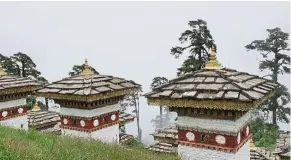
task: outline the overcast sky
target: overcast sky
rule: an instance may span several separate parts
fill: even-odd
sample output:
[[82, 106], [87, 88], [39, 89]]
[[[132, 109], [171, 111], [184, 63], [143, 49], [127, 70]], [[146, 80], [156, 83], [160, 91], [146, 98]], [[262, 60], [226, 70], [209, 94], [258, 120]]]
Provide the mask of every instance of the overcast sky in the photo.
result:
[[[247, 52], [244, 46], [257, 39], [265, 39], [267, 35], [266, 29], [279, 27], [285, 32], [290, 33], [290, 2], [0, 2], [0, 53], [7, 56], [21, 51], [32, 57], [45, 78], [52, 82], [68, 76], [68, 73], [74, 64], [82, 64], [87, 57], [89, 62], [100, 74], [108, 74], [133, 80], [143, 85], [143, 90], [148, 92], [151, 79], [156, 76], [163, 76], [173, 79], [176, 75], [176, 68], [180, 66], [184, 59], [175, 59], [170, 53], [170, 48], [179, 44], [178, 38], [182, 32], [189, 28], [188, 21], [200, 18], [206, 21], [218, 47], [218, 59], [224, 66], [253, 74], [263, 75], [258, 68], [258, 61], [261, 57], [258, 52]], [[142, 125], [147, 129], [151, 117], [156, 115], [141, 114], [142, 118]], [[143, 98], [141, 104], [145, 112], [157, 113], [158, 109], [146, 106], [146, 102]], [[289, 86], [290, 76], [280, 77], [280, 82]]]

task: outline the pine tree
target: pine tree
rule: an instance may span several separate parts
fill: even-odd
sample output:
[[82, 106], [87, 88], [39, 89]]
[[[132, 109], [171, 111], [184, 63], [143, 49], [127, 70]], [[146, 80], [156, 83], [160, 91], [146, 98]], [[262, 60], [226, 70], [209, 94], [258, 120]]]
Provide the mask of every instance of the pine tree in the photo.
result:
[[187, 30], [181, 34], [179, 40], [182, 44], [186, 44], [183, 46], [177, 46], [172, 48], [170, 54], [174, 55], [176, 57], [174, 58], [179, 58], [182, 54], [189, 51], [190, 54], [186, 60], [185, 60], [180, 68], [178, 68], [178, 75], [193, 71], [199, 70], [203, 68], [208, 61], [209, 59], [210, 53], [208, 53], [208, 51], [211, 47], [215, 47], [216, 49], [213, 38], [207, 26], [207, 22], [201, 19], [199, 19], [195, 21], [189, 21], [189, 25], [191, 29]]
[[[263, 60], [260, 61], [259, 69], [262, 71], [265, 70], [269, 71], [269, 74], [265, 76], [270, 78], [274, 81], [278, 82], [278, 78], [279, 74], [290, 74], [290, 57], [288, 54], [290, 50], [288, 47], [289, 34], [284, 32], [279, 28], [272, 29], [267, 29], [268, 37], [264, 40], [255, 40], [249, 44], [245, 46], [247, 50], [255, 50], [259, 52], [262, 56]], [[290, 101], [290, 94], [285, 86], [280, 86], [275, 92], [274, 96], [265, 102], [262, 106], [262, 111], [267, 112], [267, 113], [272, 112], [272, 123], [276, 126], [278, 120], [282, 122], [289, 123], [290, 108], [284, 108]]]

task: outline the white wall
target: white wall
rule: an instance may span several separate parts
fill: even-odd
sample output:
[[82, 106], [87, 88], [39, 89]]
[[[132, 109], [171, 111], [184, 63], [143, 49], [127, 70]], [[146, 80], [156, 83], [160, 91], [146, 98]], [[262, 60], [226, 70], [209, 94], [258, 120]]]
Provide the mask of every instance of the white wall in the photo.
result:
[[60, 107], [60, 114], [63, 115], [73, 116], [84, 117], [92, 117], [97, 116], [108, 113], [115, 111], [121, 110], [120, 109], [120, 105], [118, 102], [117, 104], [105, 106], [105, 107], [98, 108], [90, 110], [85, 109], [81, 109], [71, 108]]
[[110, 126], [96, 131], [91, 133], [91, 137], [95, 139], [98, 139], [104, 142], [112, 143], [113, 142], [119, 143], [119, 124], [115, 124], [117, 125]]
[[210, 119], [196, 118], [185, 116], [179, 116], [177, 122], [175, 123], [179, 126], [184, 127], [189, 127], [195, 129], [201, 129], [215, 131], [219, 131], [235, 133], [239, 132], [240, 129], [245, 126], [245, 123], [250, 120], [251, 116], [250, 112], [247, 113], [238, 119], [234, 121], [232, 120], [220, 120]]
[[249, 145], [250, 145], [249, 141], [243, 145], [236, 153], [232, 153], [214, 150], [201, 148], [197, 148], [189, 146], [187, 146], [179, 144], [178, 149], [178, 153], [182, 160], [250, 160], [250, 150]]
[[26, 104], [26, 98], [20, 98], [22, 99], [12, 100], [10, 101], [0, 102], [0, 109], [2, 109], [14, 107], [24, 105]]
[[61, 129], [62, 131], [62, 135], [77, 137], [82, 138], [91, 138], [100, 140], [104, 142], [110, 143], [114, 142], [119, 143], [119, 124], [104, 128], [100, 130], [95, 131], [90, 133], [78, 131], [66, 129]]
[[24, 130], [28, 130], [28, 116], [26, 115], [18, 117], [8, 119], [6, 120], [0, 121], [0, 125], [1, 125], [5, 126], [19, 129], [21, 128], [21, 124], [23, 124], [23, 128]]

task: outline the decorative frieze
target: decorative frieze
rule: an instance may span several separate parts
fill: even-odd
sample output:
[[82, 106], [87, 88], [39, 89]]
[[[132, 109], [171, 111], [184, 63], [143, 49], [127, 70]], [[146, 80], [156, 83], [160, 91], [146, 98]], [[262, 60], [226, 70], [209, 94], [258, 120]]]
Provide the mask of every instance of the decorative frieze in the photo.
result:
[[70, 100], [72, 101], [66, 100], [55, 100], [55, 103], [58, 103], [60, 106], [68, 108], [72, 108], [87, 109], [92, 109], [101, 108], [109, 105], [113, 105], [118, 103], [122, 100], [124, 96], [117, 96], [119, 97], [114, 97], [105, 99], [97, 100], [98, 101], [86, 102], [76, 101]]
[[6, 102], [13, 101], [27, 97], [29, 94], [29, 92], [26, 92], [22, 93], [17, 93], [4, 95], [0, 95], [0, 102]]
[[216, 133], [209, 133], [201, 132], [190, 130], [179, 130], [178, 133], [178, 138], [179, 144], [189, 145], [192, 146], [213, 149], [222, 149], [230, 151], [234, 151], [238, 150], [241, 145], [251, 137], [251, 135], [247, 131], [249, 127], [250, 126], [246, 126], [238, 132], [235, 136], [231, 135], [227, 135]]
[[93, 117], [81, 117], [69, 116], [61, 115], [61, 127], [64, 128], [69, 129], [82, 131], [86, 132], [90, 132], [94, 131], [119, 123], [119, 112], [117, 111], [113, 112], [108, 113]]
[[117, 121], [113, 121], [115, 122], [108, 123], [101, 125], [99, 125], [94, 128], [88, 129], [85, 124], [84, 128], [76, 127], [61, 125], [60, 128], [68, 130], [72, 130], [77, 131], [90, 133], [106, 128], [111, 127], [109, 126], [113, 126], [120, 123]]
[[179, 115], [177, 116], [186, 116], [199, 118], [214, 119], [220, 119], [231, 120], [235, 120], [247, 113], [246, 111], [242, 111], [226, 110], [209, 109], [199, 108], [179, 108], [169, 107], [169, 109], [171, 112], [175, 112]]
[[26, 105], [20, 105], [22, 106], [17, 106], [8, 108], [0, 109], [0, 121], [1, 121], [17, 117], [22, 116], [27, 114], [27, 109]]

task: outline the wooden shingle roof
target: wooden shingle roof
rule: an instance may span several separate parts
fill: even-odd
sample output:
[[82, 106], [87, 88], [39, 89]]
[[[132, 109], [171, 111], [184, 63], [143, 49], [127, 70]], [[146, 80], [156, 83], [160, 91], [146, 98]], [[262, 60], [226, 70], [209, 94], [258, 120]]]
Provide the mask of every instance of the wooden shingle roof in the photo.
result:
[[35, 90], [41, 86], [42, 84], [38, 82], [35, 78], [31, 76], [27, 77], [21, 77], [9, 75], [0, 75], [0, 95], [4, 95], [9, 94], [16, 93], [31, 92]]
[[66, 78], [59, 81], [54, 82], [45, 86], [44, 88], [37, 90], [37, 94], [41, 96], [48, 97], [54, 99], [60, 99], [86, 101], [90, 101], [102, 99], [109, 98], [117, 96], [121, 96], [135, 92], [140, 86], [140, 85], [132, 81], [123, 78], [115, 77], [109, 75], [105, 75], [95, 74], [92, 72], [88, 71], [88, 69], [84, 69], [84, 71], [79, 75]]
[[58, 113], [49, 111], [28, 111], [28, 123], [29, 127], [33, 128], [37, 130], [41, 130], [49, 128], [53, 128], [56, 124], [60, 122], [60, 117]]
[[121, 126], [133, 121], [135, 121], [133, 120], [137, 117], [133, 115], [125, 112], [120, 112], [119, 118], [120, 124], [118, 125], [122, 125]]
[[227, 109], [238, 110], [248, 110], [255, 105], [256, 105], [272, 95], [275, 89], [279, 84], [255, 75], [248, 74], [248, 73], [220, 67], [207, 67], [206, 65], [205, 69], [190, 73], [185, 74], [171, 80], [165, 84], [153, 89], [151, 92], [144, 95], [150, 104], [161, 106], [166, 105], [166, 106], [202, 108]]

